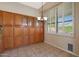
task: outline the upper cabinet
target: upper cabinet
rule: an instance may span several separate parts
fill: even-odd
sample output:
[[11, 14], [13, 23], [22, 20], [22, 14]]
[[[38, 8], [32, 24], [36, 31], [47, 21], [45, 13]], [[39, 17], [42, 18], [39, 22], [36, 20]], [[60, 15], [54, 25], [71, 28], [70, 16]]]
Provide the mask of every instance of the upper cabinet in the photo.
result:
[[2, 11], [0, 11], [0, 25], [2, 25]]
[[23, 17], [22, 15], [16, 14], [15, 13], [14, 25], [22, 25]]
[[5, 12], [3, 12], [3, 25], [13, 25], [14, 15], [13, 13]]

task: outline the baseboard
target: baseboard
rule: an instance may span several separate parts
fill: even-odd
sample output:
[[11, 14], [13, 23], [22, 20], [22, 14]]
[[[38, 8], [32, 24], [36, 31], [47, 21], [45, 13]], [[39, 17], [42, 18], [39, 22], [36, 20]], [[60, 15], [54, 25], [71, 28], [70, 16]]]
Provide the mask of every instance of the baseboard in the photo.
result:
[[75, 57], [79, 57], [79, 55], [76, 54], [70, 51], [64, 49], [53, 44], [45, 42], [45, 43], [55, 47], [66, 52], [75, 56]]

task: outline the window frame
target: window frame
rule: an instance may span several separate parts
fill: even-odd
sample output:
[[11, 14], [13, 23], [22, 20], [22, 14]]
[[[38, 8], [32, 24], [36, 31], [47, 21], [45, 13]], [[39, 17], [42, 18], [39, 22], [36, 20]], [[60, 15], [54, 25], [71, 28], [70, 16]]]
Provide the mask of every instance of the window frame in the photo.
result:
[[[48, 31], [47, 29], [47, 33], [52, 34], [61, 35], [65, 36], [69, 36], [73, 37], [74, 33], [74, 3], [72, 1], [72, 33], [62, 32], [64, 33], [59, 33], [58, 30], [58, 22], [57, 24], [58, 18], [58, 13], [57, 15], [58, 11], [58, 8], [60, 5], [63, 5], [63, 7], [65, 6], [62, 4], [66, 4], [65, 3], [61, 3], [61, 4], [55, 7], [50, 10], [49, 9], [49, 13], [52, 9], [55, 9], [55, 24], [56, 32], [51, 33], [53, 32], [48, 32]], [[63, 19], [63, 30], [65, 28], [64, 25], [64, 9], [63, 11], [63, 17], [62, 15]], [[48, 25], [47, 23], [47, 27], [48, 29]], [[50, 16], [50, 13], [49, 14]]]

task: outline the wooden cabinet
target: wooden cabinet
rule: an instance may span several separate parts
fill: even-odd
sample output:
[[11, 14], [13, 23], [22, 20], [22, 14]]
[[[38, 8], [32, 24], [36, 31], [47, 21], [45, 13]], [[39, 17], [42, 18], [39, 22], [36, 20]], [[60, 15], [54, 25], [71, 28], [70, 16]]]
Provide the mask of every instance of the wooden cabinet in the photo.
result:
[[24, 16], [23, 19], [23, 25], [24, 33], [24, 37], [23, 44], [26, 45], [30, 44], [29, 41], [29, 30], [28, 21], [28, 17]]
[[3, 42], [1, 36], [0, 37], [0, 51], [1, 53], [4, 49], [3, 48]]
[[2, 36], [2, 41], [0, 38], [0, 51], [8, 49], [13, 48], [19, 47], [25, 45], [29, 45], [35, 43], [42, 42], [44, 38], [44, 32], [43, 34], [44, 30], [43, 24], [44, 26], [43, 22], [36, 20], [36, 18], [35, 17], [27, 16], [22, 15], [8, 12], [1, 11], [3, 12], [0, 12], [0, 27], [1, 25], [3, 29]]
[[17, 47], [24, 45], [23, 44], [23, 31], [24, 31], [22, 26], [23, 16], [18, 14], [15, 14], [15, 15], [14, 19], [15, 17], [14, 22], [14, 27], [13, 25], [14, 29], [14, 46]]
[[0, 27], [3, 23], [2, 16], [2, 11], [0, 11]]
[[13, 36], [13, 27], [9, 26], [4, 26], [3, 29], [3, 36], [5, 37], [9, 36]]
[[34, 18], [30, 17], [29, 16], [28, 20], [29, 32], [29, 38], [30, 44], [33, 44], [35, 41], [35, 34], [34, 36], [35, 29], [35, 25]]
[[38, 23], [37, 21], [38, 25], [36, 25], [35, 37], [35, 42], [39, 42], [41, 38], [40, 35], [40, 33], [39, 22]]
[[6, 12], [4, 12], [2, 13], [3, 17], [2, 15], [3, 19], [3, 44], [4, 46], [3, 45], [4, 49], [14, 48], [13, 47], [13, 26], [14, 14], [12, 13]]
[[4, 47], [3, 45], [4, 49], [4, 50], [9, 49], [14, 47], [13, 44], [13, 39], [12, 41], [13, 37], [11, 36], [12, 37], [7, 36], [5, 37], [3, 37], [3, 43]]
[[15, 26], [14, 29], [14, 45], [15, 47], [19, 47], [19, 46], [23, 45], [23, 28], [22, 28], [19, 26]]
[[13, 48], [13, 42], [12, 44], [13, 40], [13, 27], [9, 26], [4, 26], [3, 29], [3, 40], [4, 48], [7, 49], [5, 48], [9, 49], [7, 48]]
[[23, 16], [22, 15], [16, 14], [15, 13], [14, 21], [14, 25], [22, 25], [22, 24], [23, 18], [22, 20]]
[[0, 52], [4, 51], [3, 50], [3, 45], [2, 34], [2, 30], [3, 24], [2, 15], [2, 11], [0, 11]]
[[35, 25], [36, 23], [35, 27], [36, 31], [35, 29], [35, 42], [42, 42], [44, 39], [44, 32], [43, 21], [36, 21]]
[[3, 25], [13, 25], [14, 15], [13, 13], [5, 12], [3, 12]]

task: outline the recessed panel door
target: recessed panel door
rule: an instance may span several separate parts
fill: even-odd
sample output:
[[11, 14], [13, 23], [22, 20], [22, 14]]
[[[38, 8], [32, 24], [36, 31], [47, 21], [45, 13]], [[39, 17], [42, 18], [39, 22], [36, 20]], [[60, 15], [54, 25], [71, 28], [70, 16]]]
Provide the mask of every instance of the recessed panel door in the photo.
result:
[[4, 47], [5, 49], [12, 48], [13, 48], [13, 27], [9, 26], [4, 26], [3, 29], [3, 41]]
[[3, 41], [2, 36], [3, 32], [2, 34], [3, 28], [3, 22], [2, 15], [2, 11], [0, 11], [0, 52], [4, 51], [3, 50]]
[[19, 27], [20, 26], [15, 26], [14, 29], [14, 43], [15, 47], [18, 47], [23, 45], [23, 28]]
[[44, 40], [43, 35], [44, 35], [43, 32], [43, 22], [37, 20], [35, 24], [36, 24], [35, 27], [36, 25], [35, 34], [35, 42], [40, 42]]
[[0, 11], [0, 27], [3, 23], [2, 14], [2, 11]]
[[44, 41], [44, 21], [41, 21], [40, 24], [40, 35], [41, 39], [40, 40], [41, 42]]
[[23, 45], [23, 35], [24, 34], [23, 30], [24, 32], [23, 27], [22, 20], [23, 22], [23, 16], [18, 14], [15, 14], [14, 25], [14, 35], [13, 33], [14, 37], [14, 45], [15, 47], [19, 47]]
[[13, 25], [14, 15], [13, 13], [5, 12], [3, 12], [3, 25]]
[[23, 19], [22, 25], [23, 29], [23, 39], [24, 37], [23, 42], [24, 45], [28, 45], [29, 43], [29, 39], [28, 35], [29, 37], [28, 33], [29, 35], [28, 23], [28, 17], [24, 16]]
[[22, 23], [23, 16], [18, 14], [15, 14], [14, 26], [15, 25], [20, 25], [21, 27]]
[[40, 30], [39, 25], [40, 25], [38, 21], [36, 21], [35, 24], [35, 29], [36, 27], [35, 34], [35, 41], [36, 43], [39, 42], [40, 38], [40, 33], [39, 32]]
[[3, 44], [5, 49], [12, 48], [13, 48], [13, 26], [14, 14], [12, 13], [6, 12], [4, 12], [2, 13], [3, 17]]
[[35, 41], [35, 37], [34, 32], [35, 34], [35, 29], [34, 18], [30, 17], [29, 16], [28, 20], [29, 32], [29, 38], [30, 44], [34, 43]]

